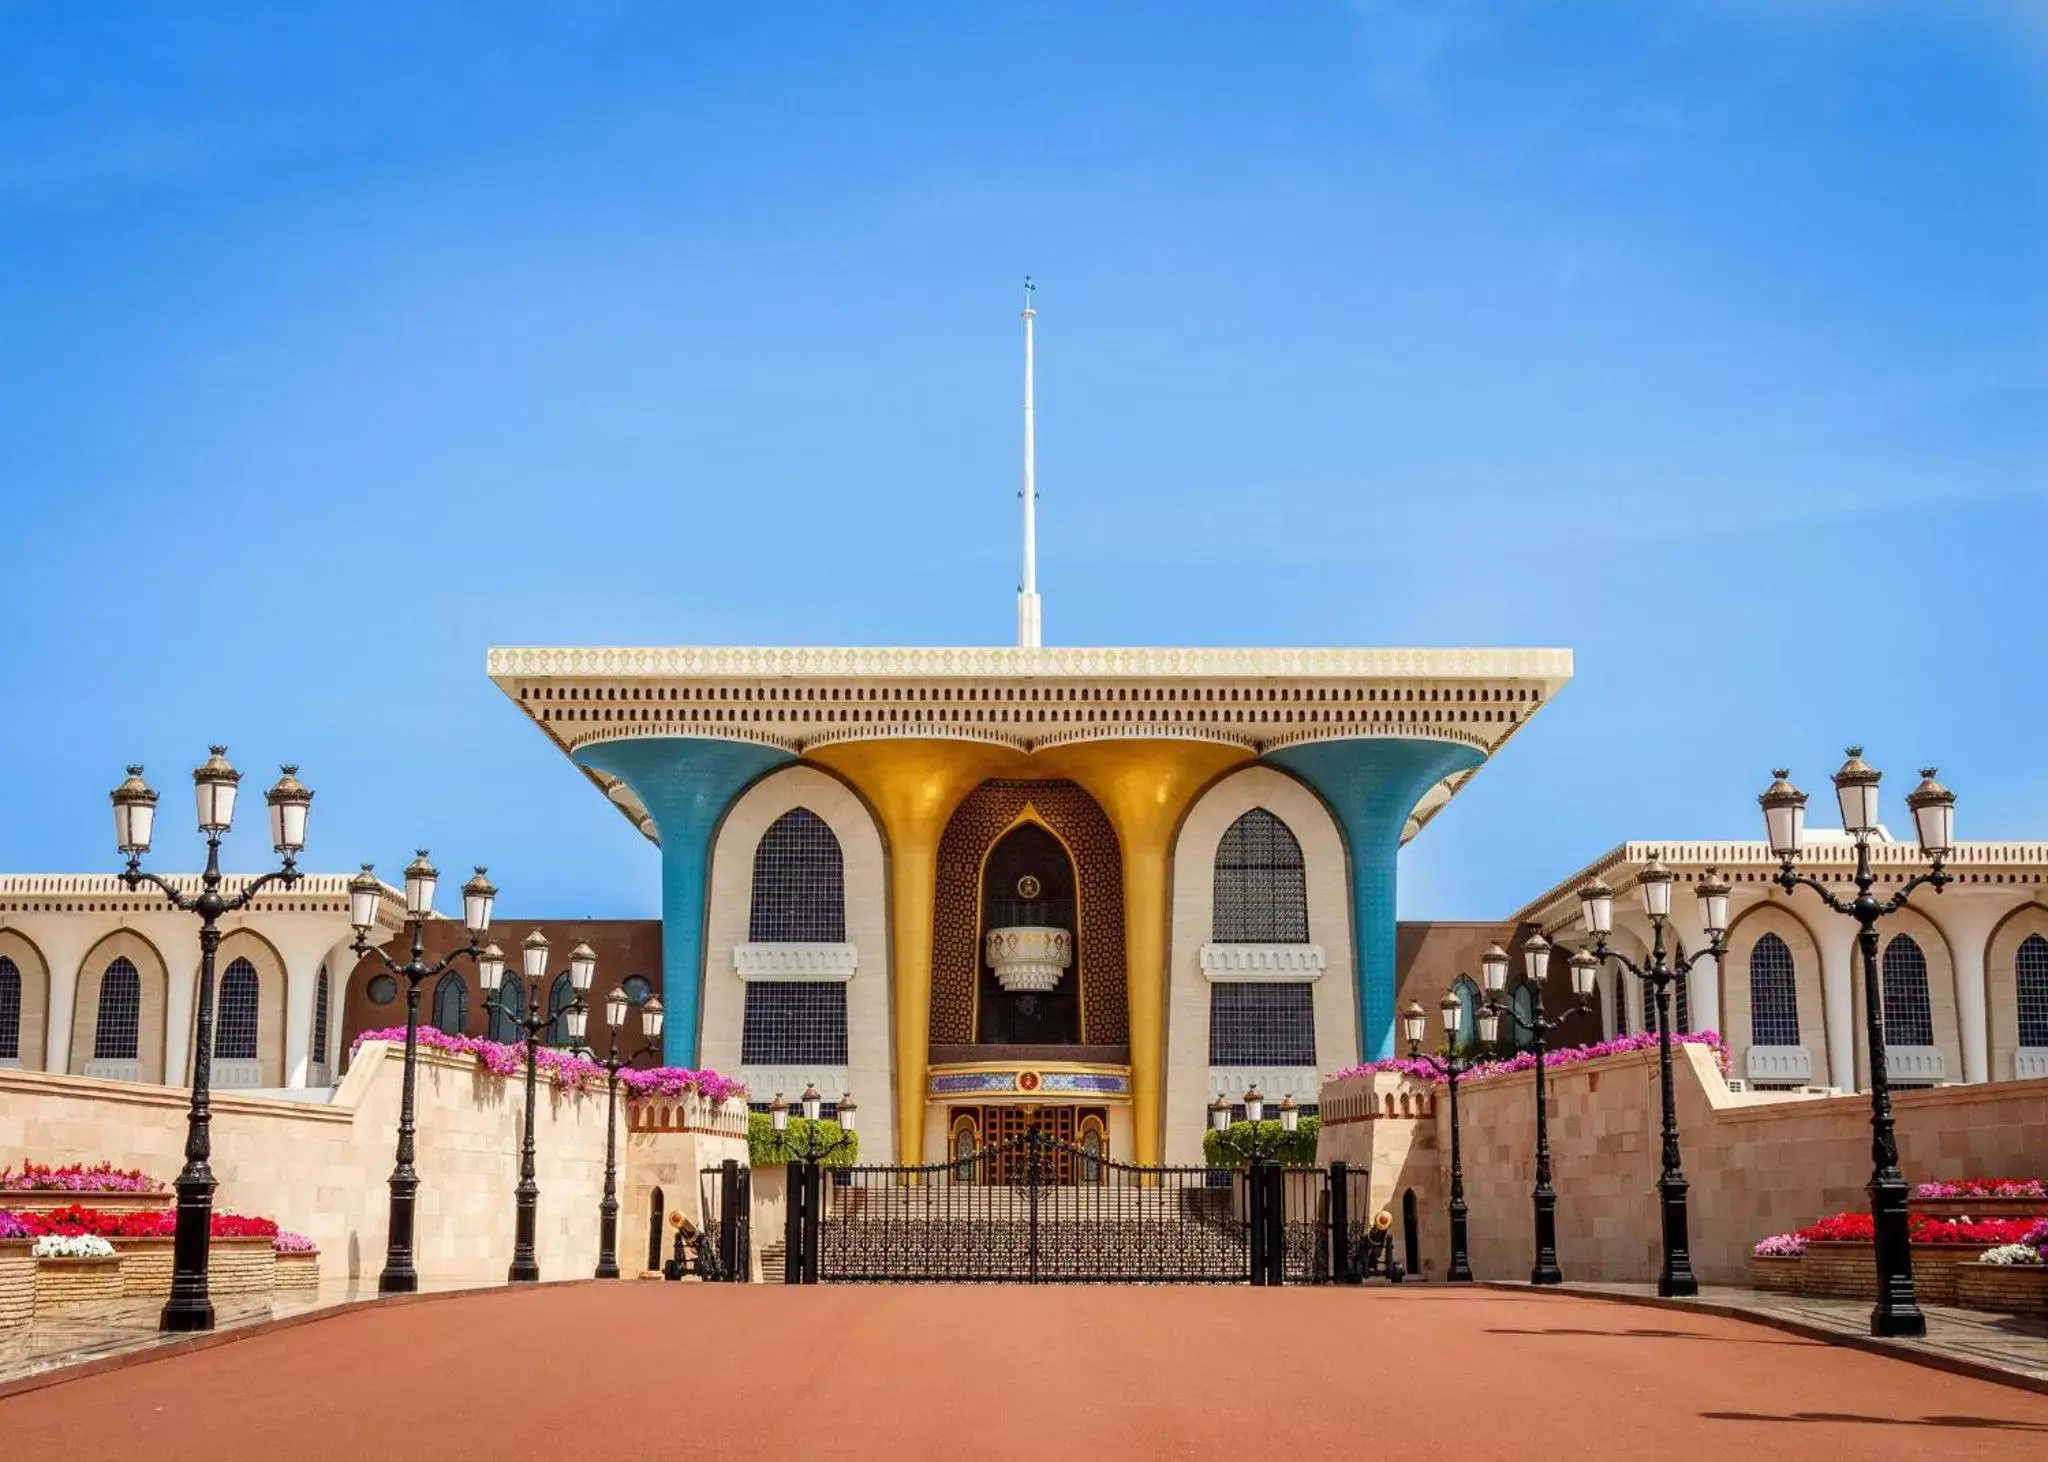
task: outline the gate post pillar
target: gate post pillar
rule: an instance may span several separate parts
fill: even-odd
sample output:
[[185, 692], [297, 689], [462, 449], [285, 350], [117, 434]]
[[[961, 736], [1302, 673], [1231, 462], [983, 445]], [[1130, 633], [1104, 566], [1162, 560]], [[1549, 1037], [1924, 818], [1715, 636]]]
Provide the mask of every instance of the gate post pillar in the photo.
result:
[[1349, 1216], [1348, 1211], [1348, 1165], [1341, 1158], [1330, 1163], [1328, 1180], [1330, 1187], [1330, 1232], [1329, 1239], [1331, 1258], [1330, 1273], [1332, 1281], [1338, 1283], [1354, 1283], [1358, 1279], [1351, 1265], [1348, 1247]]
[[803, 1165], [797, 1161], [785, 1164], [785, 1194], [786, 1200], [784, 1246], [784, 1283], [790, 1285], [805, 1283], [803, 1264], [804, 1227], [803, 1217], [804, 1197]]

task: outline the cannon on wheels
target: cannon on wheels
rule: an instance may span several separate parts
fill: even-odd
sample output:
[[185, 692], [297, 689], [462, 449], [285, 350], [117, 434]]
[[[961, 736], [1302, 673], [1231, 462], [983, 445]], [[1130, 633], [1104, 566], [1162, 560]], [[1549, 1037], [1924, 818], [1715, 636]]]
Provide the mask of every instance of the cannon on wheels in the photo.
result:
[[1395, 1257], [1393, 1233], [1393, 1216], [1389, 1210], [1382, 1209], [1374, 1217], [1364, 1236], [1355, 1247], [1351, 1259], [1353, 1273], [1361, 1281], [1378, 1276], [1393, 1284], [1400, 1284], [1405, 1279], [1405, 1269]]

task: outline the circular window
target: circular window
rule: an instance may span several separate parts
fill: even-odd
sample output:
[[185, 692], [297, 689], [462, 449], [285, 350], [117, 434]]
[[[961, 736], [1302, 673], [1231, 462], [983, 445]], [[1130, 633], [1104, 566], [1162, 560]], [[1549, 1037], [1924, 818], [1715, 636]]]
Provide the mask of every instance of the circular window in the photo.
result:
[[368, 984], [366, 993], [371, 1003], [378, 1006], [386, 1006], [392, 1004], [397, 997], [398, 989], [395, 979], [387, 974], [377, 974]]
[[1037, 877], [1026, 874], [1019, 879], [1017, 885], [1017, 892], [1020, 897], [1026, 900], [1036, 899], [1040, 894], [1042, 885]]
[[621, 984], [621, 988], [630, 1003], [635, 1006], [643, 1005], [653, 994], [652, 984], [645, 978], [638, 975], [630, 975]]

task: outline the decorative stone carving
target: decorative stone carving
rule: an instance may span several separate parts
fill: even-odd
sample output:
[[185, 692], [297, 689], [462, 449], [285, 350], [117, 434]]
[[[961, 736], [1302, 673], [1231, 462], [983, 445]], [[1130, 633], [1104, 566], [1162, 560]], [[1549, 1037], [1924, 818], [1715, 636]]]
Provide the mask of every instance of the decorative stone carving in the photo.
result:
[[1944, 1056], [1939, 1047], [1894, 1045], [1887, 1043], [1885, 1050], [1888, 1081], [1895, 1083], [1940, 1083], [1946, 1080]]
[[1746, 1055], [1746, 1073], [1750, 1081], [1772, 1083], [1805, 1082], [1811, 1079], [1811, 1056], [1806, 1047], [1752, 1045]]
[[2016, 1078], [2021, 1079], [2048, 1077], [2048, 1048], [2036, 1047], [2023, 1047], [2016, 1052]]
[[1203, 973], [1210, 981], [1253, 982], [1264, 980], [1292, 982], [1317, 980], [1325, 967], [1324, 951], [1320, 945], [1311, 943], [1267, 944], [1212, 943], [1201, 946], [1200, 961]]
[[734, 967], [740, 978], [748, 982], [777, 981], [844, 981], [852, 979], [857, 967], [857, 947], [851, 943], [797, 942], [755, 942], [736, 945], [734, 949]]
[[986, 957], [1004, 991], [1012, 993], [1044, 992], [1053, 989], [1073, 959], [1072, 935], [1064, 929], [1041, 926], [1015, 926], [989, 930], [986, 940]]

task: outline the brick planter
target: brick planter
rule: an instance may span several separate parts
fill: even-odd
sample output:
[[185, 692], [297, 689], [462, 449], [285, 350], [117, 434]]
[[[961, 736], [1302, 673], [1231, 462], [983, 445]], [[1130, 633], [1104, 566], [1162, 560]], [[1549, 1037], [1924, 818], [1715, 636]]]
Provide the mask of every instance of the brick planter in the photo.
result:
[[29, 1323], [35, 1311], [37, 1262], [31, 1253], [33, 1239], [0, 1241], [0, 1330]]
[[[213, 1238], [209, 1246], [208, 1287], [214, 1297], [271, 1291], [276, 1281], [275, 1257], [269, 1238]], [[123, 1293], [131, 1297], [164, 1298], [169, 1296], [174, 1268], [172, 1236], [116, 1239], [117, 1248], [123, 1257]]]
[[1953, 1219], [1966, 1217], [1980, 1220], [2048, 1217], [2048, 1198], [2017, 1198], [1960, 1197], [1933, 1199], [1914, 1199], [1909, 1201], [1909, 1210], [1912, 1214], [1934, 1219]]
[[106, 1258], [47, 1258], [35, 1260], [35, 1309], [38, 1314], [69, 1305], [121, 1299], [122, 1294], [121, 1257], [117, 1254]]
[[[1802, 1269], [1802, 1293], [1814, 1297], [1863, 1300], [1876, 1300], [1875, 1246], [1870, 1243], [1809, 1241]], [[1972, 1265], [1990, 1245], [1949, 1245], [1913, 1244], [1911, 1252], [1917, 1299], [1923, 1303], [1950, 1305], [1957, 1303], [1957, 1270]]]
[[1979, 1262], [1958, 1266], [1956, 1270], [1956, 1303], [1965, 1308], [2004, 1314], [2048, 1317], [2048, 1266], [1992, 1265]]
[[1796, 1256], [1751, 1257], [1752, 1286], [1756, 1291], [1795, 1294], [1804, 1292], [1803, 1259]]
[[319, 1255], [317, 1251], [276, 1253], [274, 1259], [275, 1288], [280, 1291], [304, 1291], [317, 1290], [319, 1281]]
[[152, 1193], [114, 1192], [76, 1192], [36, 1190], [0, 1192], [0, 1208], [18, 1212], [47, 1212], [73, 1206], [92, 1211], [114, 1214], [174, 1210], [177, 1195], [169, 1190]]

